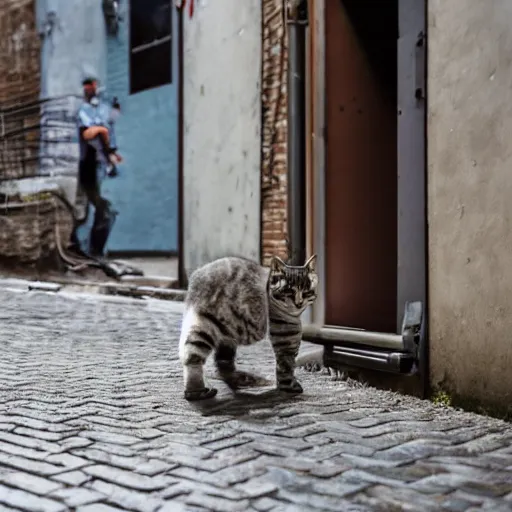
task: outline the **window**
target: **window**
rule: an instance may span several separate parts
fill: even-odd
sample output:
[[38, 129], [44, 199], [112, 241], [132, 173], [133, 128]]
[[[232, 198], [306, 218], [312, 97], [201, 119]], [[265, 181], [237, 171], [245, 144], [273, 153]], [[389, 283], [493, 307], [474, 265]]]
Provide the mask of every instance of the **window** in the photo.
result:
[[172, 79], [172, 15], [171, 0], [130, 0], [130, 95], [149, 89], [171, 83]]

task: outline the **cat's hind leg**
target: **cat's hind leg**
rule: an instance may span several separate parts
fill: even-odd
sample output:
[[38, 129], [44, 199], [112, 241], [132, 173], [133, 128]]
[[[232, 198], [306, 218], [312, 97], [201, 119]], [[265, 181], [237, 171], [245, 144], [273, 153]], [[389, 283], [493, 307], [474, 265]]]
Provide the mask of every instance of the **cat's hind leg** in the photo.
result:
[[215, 340], [205, 327], [201, 327], [201, 324], [195, 312], [191, 309], [186, 312], [184, 316], [181, 333], [179, 347], [179, 354], [180, 360], [183, 366], [183, 374], [185, 391], [184, 392], [185, 399], [191, 401], [202, 400], [214, 397], [217, 393], [217, 389], [206, 387], [204, 380], [204, 365], [209, 355], [215, 348]]
[[232, 374], [235, 370], [236, 348], [235, 344], [224, 343], [220, 343], [217, 348], [215, 354], [215, 363], [218, 370], [220, 374]]
[[236, 344], [226, 343], [220, 343], [215, 353], [215, 361], [220, 378], [227, 384], [230, 389], [234, 390], [242, 388], [261, 386], [267, 384], [266, 379], [241, 370], [237, 370], [235, 365], [236, 353]]

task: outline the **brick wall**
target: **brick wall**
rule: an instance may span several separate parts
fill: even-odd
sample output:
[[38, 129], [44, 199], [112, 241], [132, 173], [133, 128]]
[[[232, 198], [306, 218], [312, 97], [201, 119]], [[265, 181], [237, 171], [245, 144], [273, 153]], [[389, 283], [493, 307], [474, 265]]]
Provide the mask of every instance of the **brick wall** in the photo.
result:
[[40, 41], [36, 25], [35, 0], [2, 0], [0, 12], [0, 68], [2, 72], [0, 76], [0, 104], [11, 103], [15, 101], [27, 101], [39, 99], [40, 83]]
[[287, 244], [286, 239], [287, 223], [287, 36], [285, 18], [285, 0], [263, 0], [263, 28], [262, 105], [263, 117], [262, 132], [263, 136], [262, 159], [262, 251], [263, 263], [267, 264], [272, 255], [277, 255], [283, 258], [287, 257]]
[[[40, 51], [41, 45], [36, 23], [35, 0], [2, 0], [0, 11], [0, 88], [0, 110], [24, 103], [36, 102], [39, 98], [40, 90]], [[39, 120], [39, 110], [32, 107], [21, 110], [0, 111], [2, 134], [11, 132], [0, 156], [0, 175], [4, 178], [14, 178], [32, 175], [36, 172], [39, 132], [37, 127]]]

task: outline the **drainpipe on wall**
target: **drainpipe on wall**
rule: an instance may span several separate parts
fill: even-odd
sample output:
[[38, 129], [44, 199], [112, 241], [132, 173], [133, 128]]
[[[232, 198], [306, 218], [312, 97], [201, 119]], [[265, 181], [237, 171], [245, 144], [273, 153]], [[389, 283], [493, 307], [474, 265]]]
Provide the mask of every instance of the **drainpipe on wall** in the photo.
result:
[[306, 99], [305, 78], [306, 56], [306, 29], [308, 22], [308, 0], [289, 0], [287, 22], [289, 42], [288, 47], [288, 191], [288, 231], [289, 263], [293, 265], [303, 265], [306, 259]]

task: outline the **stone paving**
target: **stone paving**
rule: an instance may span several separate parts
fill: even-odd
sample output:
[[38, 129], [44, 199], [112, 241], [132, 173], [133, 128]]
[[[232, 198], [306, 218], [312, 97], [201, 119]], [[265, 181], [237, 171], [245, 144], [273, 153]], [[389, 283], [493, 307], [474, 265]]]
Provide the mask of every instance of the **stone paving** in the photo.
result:
[[[210, 402], [190, 404], [184, 401], [177, 345], [182, 304], [128, 299], [1, 290], [0, 301], [0, 510], [107, 512], [126, 510], [139, 512], [192, 511], [443, 511], [512, 511], [512, 425], [497, 420], [440, 407], [415, 399], [339, 381], [318, 373], [297, 371], [306, 393], [295, 398], [279, 396], [270, 387], [232, 395], [224, 386]], [[273, 380], [273, 360], [270, 346], [264, 342], [240, 353], [239, 364]]]

